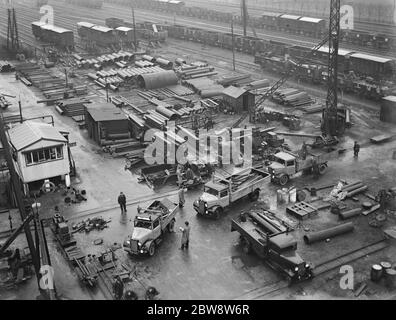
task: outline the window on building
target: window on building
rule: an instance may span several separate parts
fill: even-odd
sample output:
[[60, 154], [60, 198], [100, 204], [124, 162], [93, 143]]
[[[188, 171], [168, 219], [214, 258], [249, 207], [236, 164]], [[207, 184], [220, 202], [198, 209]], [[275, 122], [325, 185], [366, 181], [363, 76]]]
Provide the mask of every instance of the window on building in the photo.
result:
[[24, 153], [25, 157], [26, 165], [33, 165], [46, 162], [63, 159], [63, 149], [62, 145], [57, 147], [45, 148], [40, 150], [36, 150], [29, 152]]

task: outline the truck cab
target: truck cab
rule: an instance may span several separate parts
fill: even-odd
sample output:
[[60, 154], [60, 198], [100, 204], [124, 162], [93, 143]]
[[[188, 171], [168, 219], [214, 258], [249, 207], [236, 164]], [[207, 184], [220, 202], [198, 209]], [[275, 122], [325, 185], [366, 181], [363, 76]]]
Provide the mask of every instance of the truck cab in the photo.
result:
[[227, 184], [223, 184], [210, 181], [204, 187], [204, 192], [198, 200], [194, 202], [193, 206], [196, 211], [203, 215], [213, 215], [218, 216], [221, 214], [222, 208], [229, 206], [230, 202], [230, 192], [229, 188]]
[[284, 152], [280, 152], [274, 155], [274, 160], [268, 168], [268, 170], [271, 175], [271, 181], [278, 183], [281, 185], [286, 185], [289, 180], [289, 177], [293, 175], [297, 172], [296, 169], [297, 165], [296, 164], [296, 157], [288, 153]]
[[123, 246], [125, 251], [134, 255], [145, 254], [154, 255], [157, 245], [162, 241], [162, 237], [166, 229], [171, 232], [173, 230], [175, 222], [175, 217], [177, 205], [167, 199], [163, 199], [162, 201], [154, 201], [148, 208], [144, 209], [138, 208], [138, 213], [134, 220], [134, 227], [132, 233], [124, 242]]

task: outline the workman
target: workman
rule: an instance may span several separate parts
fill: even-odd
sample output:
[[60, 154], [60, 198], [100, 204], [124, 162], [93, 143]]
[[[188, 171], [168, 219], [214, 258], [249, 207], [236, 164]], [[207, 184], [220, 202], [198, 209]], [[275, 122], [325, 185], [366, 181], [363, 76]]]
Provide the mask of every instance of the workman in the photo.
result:
[[320, 175], [319, 168], [319, 166], [315, 158], [312, 158], [312, 171], [314, 176], [317, 177]]
[[189, 243], [190, 229], [189, 222], [187, 221], [185, 222], [185, 226], [184, 228], [180, 227], [180, 231], [182, 232], [181, 245], [181, 250], [188, 249], [189, 247]]
[[114, 291], [115, 299], [117, 300], [121, 300], [123, 296], [124, 290], [124, 284], [119, 276], [117, 276], [114, 283]]
[[178, 193], [179, 203], [179, 207], [182, 208], [183, 208], [185, 203], [184, 188], [185, 187], [181, 186]]
[[187, 167], [186, 174], [186, 180], [189, 181], [194, 180], [194, 174], [190, 166], [188, 169]]
[[303, 160], [305, 160], [308, 153], [308, 149], [306, 144], [305, 141], [304, 141], [302, 145], [301, 154], [302, 161]]
[[118, 197], [118, 202], [120, 206], [121, 210], [122, 215], [123, 213], [127, 212], [126, 205], [126, 196], [122, 193], [124, 192], [120, 192], [120, 195]]
[[183, 183], [182, 166], [183, 165], [179, 164], [178, 163], [176, 172], [177, 176], [177, 182], [179, 187], [181, 187]]
[[356, 140], [354, 143], [353, 151], [354, 149], [354, 157], [358, 157], [358, 155], [360, 151], [360, 146]]

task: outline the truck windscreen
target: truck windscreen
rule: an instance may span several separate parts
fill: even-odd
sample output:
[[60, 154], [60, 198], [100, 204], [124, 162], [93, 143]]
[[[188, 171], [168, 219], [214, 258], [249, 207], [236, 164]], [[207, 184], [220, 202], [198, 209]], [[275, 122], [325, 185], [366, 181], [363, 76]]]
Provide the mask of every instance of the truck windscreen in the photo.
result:
[[148, 229], [152, 229], [152, 223], [150, 221], [140, 220], [135, 220], [134, 225], [135, 227]]
[[215, 196], [217, 197], [218, 195], [218, 191], [210, 187], [205, 187], [204, 190], [204, 192]]

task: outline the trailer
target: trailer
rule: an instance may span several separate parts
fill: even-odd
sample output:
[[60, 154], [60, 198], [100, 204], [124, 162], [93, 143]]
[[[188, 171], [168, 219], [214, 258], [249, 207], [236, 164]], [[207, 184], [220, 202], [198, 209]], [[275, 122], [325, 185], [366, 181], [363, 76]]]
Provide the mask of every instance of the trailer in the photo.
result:
[[270, 174], [260, 170], [252, 168], [248, 168], [226, 178], [222, 178], [216, 177], [211, 181], [205, 184], [204, 188], [204, 192], [200, 198], [194, 202], [193, 207], [198, 214], [202, 216], [211, 216], [217, 219], [223, 214], [224, 210], [231, 206], [236, 201], [248, 196], [251, 201], [256, 201], [259, 197], [260, 191], [264, 186], [266, 184], [270, 182]]
[[240, 235], [240, 243], [245, 253], [248, 254], [254, 251], [260, 258], [264, 259], [265, 263], [278, 272], [292, 284], [296, 282], [309, 279], [313, 277], [312, 266], [301, 258], [297, 252], [297, 243], [294, 237], [290, 233], [290, 228], [284, 222], [277, 218], [271, 212], [263, 210], [253, 210], [241, 214], [237, 219], [233, 219], [231, 225], [231, 231], [237, 231]]

